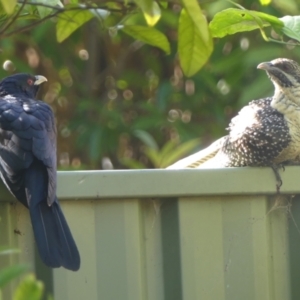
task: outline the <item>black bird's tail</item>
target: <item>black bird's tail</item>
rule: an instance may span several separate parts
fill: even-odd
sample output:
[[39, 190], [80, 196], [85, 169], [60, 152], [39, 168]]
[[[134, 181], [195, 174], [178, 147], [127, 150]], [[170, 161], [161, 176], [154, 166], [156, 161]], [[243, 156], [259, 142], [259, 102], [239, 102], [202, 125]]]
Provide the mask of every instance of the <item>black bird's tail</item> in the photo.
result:
[[80, 256], [76, 245], [68, 225], [58, 202], [57, 197], [51, 206], [48, 206], [46, 193], [48, 184], [48, 176], [45, 167], [42, 163], [36, 161], [26, 170], [25, 181], [25, 190], [29, 208], [35, 238], [40, 256], [44, 263], [48, 266], [54, 268], [62, 266], [70, 270], [77, 271], [80, 266]]
[[34, 232], [34, 234], [40, 256], [44, 263], [48, 266], [54, 268], [62, 266], [70, 270], [77, 271], [80, 266], [80, 258], [78, 250], [60, 206], [58, 202], [54, 202], [52, 206], [48, 207], [47, 202], [42, 202], [32, 208], [30, 205], [30, 214]]

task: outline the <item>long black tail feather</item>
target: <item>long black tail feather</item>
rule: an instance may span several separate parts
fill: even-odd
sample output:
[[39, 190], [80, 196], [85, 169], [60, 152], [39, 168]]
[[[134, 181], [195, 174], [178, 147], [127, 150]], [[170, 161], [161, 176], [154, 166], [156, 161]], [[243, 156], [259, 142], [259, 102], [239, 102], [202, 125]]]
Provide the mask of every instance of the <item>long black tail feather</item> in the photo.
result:
[[24, 180], [26, 196], [28, 203], [35, 238], [40, 256], [44, 263], [48, 266], [54, 268], [62, 266], [67, 269], [75, 271], [79, 269], [80, 265], [80, 256], [76, 245], [68, 225], [56, 197], [51, 206], [48, 206], [47, 201], [48, 173], [46, 169], [40, 161], [35, 161], [26, 171], [25, 180]]
[[52, 206], [49, 207], [46, 202], [42, 202], [34, 207], [30, 206], [30, 214], [34, 232], [34, 234], [40, 256], [44, 263], [48, 266], [54, 268], [62, 266], [70, 270], [77, 271], [80, 266], [80, 258], [78, 250], [60, 206], [58, 202], [54, 202]]

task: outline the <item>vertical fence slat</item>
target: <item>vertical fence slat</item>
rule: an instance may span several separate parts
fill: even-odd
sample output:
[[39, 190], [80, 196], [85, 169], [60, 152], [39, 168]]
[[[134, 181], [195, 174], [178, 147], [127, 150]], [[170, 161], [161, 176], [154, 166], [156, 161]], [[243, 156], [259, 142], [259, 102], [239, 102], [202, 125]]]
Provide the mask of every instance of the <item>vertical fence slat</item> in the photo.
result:
[[163, 274], [164, 276], [162, 281], [164, 288], [164, 300], [182, 300], [181, 268], [180, 261], [180, 241], [178, 207], [178, 199], [169, 199], [167, 200], [163, 200], [163, 204], [161, 208], [161, 223], [162, 245], [163, 267]]
[[241, 299], [245, 300], [264, 299], [290, 299], [288, 250], [286, 214], [277, 211], [269, 213], [267, 197], [239, 197], [217, 197], [183, 198], [179, 200], [180, 241], [183, 294], [183, 299], [208, 299]]
[[164, 300], [164, 283], [163, 276], [164, 272], [162, 250], [163, 252], [162, 239], [162, 224], [162, 212], [164, 209], [164, 200], [160, 201], [159, 199], [144, 199], [140, 201], [141, 209], [142, 228], [143, 232], [142, 240], [144, 244], [143, 248], [144, 250], [143, 258], [144, 264], [146, 287], [146, 293], [145, 298], [140, 300], [149, 299]]
[[98, 299], [122, 299], [135, 300], [144, 299], [145, 292], [144, 279], [143, 250], [142, 231], [141, 216], [139, 200], [135, 199], [127, 199], [126, 201], [114, 200], [104, 201], [100, 201], [101, 205], [97, 205], [96, 237], [97, 261], [96, 259], [98, 282]]
[[284, 201], [280, 200], [279, 195], [273, 197], [270, 202], [269, 213], [269, 221], [268, 225], [269, 225], [268, 239], [270, 251], [269, 260], [270, 269], [271, 291], [271, 300], [291, 299], [290, 271], [289, 260], [288, 222], [288, 214], [286, 205], [288, 204]]
[[300, 195], [294, 197], [292, 201], [290, 200], [293, 206], [288, 210], [289, 232], [290, 267], [291, 290], [292, 296], [291, 294], [291, 299], [300, 299], [300, 284], [299, 286], [300, 278], [300, 257], [299, 253], [300, 245]]
[[224, 289], [224, 266], [223, 251], [222, 228], [222, 203], [220, 200], [210, 201], [208, 199], [194, 198], [179, 198], [179, 205], [180, 244], [183, 300], [212, 299], [224, 299], [225, 292]]
[[63, 269], [65, 268], [54, 269], [53, 273], [54, 279], [54, 299], [60, 300], [79, 299], [86, 299], [88, 294], [90, 299], [97, 299], [97, 269], [96, 267], [97, 255], [101, 256], [101, 253], [96, 254], [96, 241], [95, 237], [96, 227], [96, 207], [97, 201], [78, 201], [61, 201], [61, 205], [68, 223], [70, 227], [75, 240], [79, 249], [81, 257], [81, 266], [79, 271], [74, 272]]

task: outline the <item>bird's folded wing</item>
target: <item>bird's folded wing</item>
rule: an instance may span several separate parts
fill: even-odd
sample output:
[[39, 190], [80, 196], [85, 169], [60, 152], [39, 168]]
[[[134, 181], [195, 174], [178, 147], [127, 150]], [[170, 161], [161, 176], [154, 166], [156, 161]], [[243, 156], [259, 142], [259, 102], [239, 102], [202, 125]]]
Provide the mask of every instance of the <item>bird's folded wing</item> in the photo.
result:
[[193, 168], [201, 168], [207, 165], [207, 167], [213, 167], [210, 163], [222, 147], [227, 136], [224, 136], [211, 144], [210, 146], [198, 152], [180, 160], [166, 168], [169, 169], [174, 169]]

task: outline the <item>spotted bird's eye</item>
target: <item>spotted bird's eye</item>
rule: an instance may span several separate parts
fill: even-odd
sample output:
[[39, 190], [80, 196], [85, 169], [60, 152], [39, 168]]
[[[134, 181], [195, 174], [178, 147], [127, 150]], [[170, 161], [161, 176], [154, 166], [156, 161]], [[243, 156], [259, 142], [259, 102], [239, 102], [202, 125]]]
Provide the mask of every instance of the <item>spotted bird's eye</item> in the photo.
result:
[[290, 71], [292, 68], [293, 67], [289, 64], [282, 64], [281, 67], [282, 70], [285, 71]]
[[34, 81], [33, 80], [29, 78], [27, 81], [27, 82], [29, 85], [33, 85]]

